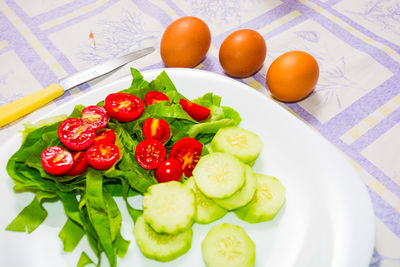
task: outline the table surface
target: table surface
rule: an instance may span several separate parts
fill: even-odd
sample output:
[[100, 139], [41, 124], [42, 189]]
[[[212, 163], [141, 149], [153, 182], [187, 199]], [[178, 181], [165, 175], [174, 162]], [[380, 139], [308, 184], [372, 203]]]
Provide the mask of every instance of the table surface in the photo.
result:
[[248, 28], [258, 31], [265, 38], [268, 48], [267, 57], [261, 70], [251, 77], [239, 80], [266, 95], [270, 95], [265, 83], [266, 71], [273, 60], [283, 53], [292, 50], [305, 50], [317, 58], [320, 68], [320, 77], [314, 93], [304, 100], [296, 103], [282, 105], [312, 127], [344, 153], [357, 169], [368, 188], [374, 207], [376, 219], [376, 245], [370, 266], [400, 266], [400, 58], [400, 3], [396, 0], [383, 1], [377, 0], [299, 0], [247, 0], [214, 1], [202, 0], [147, 0], [90, 0], [86, 1], [60, 0], [0, 0], [0, 106], [41, 89], [65, 76], [87, 68], [103, 61], [150, 45], [156, 47], [157, 51], [106, 76], [72, 89], [55, 101], [0, 130], [0, 138], [3, 142], [23, 128], [23, 123], [32, 121], [42, 116], [62, 103], [119, 78], [128, 75], [130, 66], [143, 70], [164, 67], [159, 54], [160, 39], [166, 27], [177, 18], [188, 15], [200, 17], [208, 24], [212, 34], [212, 43], [206, 58], [197, 68], [225, 75], [218, 61], [218, 49], [226, 36], [237, 29]]

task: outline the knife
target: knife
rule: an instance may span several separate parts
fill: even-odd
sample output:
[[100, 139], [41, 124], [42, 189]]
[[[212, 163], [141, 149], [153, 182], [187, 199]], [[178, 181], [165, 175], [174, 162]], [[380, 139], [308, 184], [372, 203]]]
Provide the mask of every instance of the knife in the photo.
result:
[[23, 116], [28, 114], [64, 94], [64, 92], [81, 84], [108, 73], [130, 62], [145, 56], [155, 51], [154, 47], [149, 47], [127, 54], [100, 64], [88, 69], [63, 78], [59, 80], [59, 83], [53, 83], [46, 88], [0, 107], [0, 127], [14, 121]]

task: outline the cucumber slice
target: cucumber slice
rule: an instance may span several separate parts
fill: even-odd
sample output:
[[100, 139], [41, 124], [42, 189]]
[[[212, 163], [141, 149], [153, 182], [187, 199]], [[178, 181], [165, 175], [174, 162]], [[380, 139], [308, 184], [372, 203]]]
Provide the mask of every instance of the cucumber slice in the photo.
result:
[[252, 223], [257, 223], [265, 221], [272, 220], [279, 211], [283, 205], [285, 201], [286, 190], [284, 186], [274, 177], [261, 174], [256, 174], [256, 191], [252, 200], [246, 205], [236, 210], [235, 209], [235, 214], [241, 219], [247, 222]]
[[255, 245], [248, 235], [240, 226], [225, 223], [223, 224], [217, 225], [212, 228], [202, 242], [202, 255], [207, 267], [250, 267], [255, 265]]
[[203, 194], [210, 198], [214, 198], [218, 199], [230, 197], [243, 186], [245, 181], [244, 168], [242, 162], [232, 155], [227, 153], [217, 152], [208, 154], [200, 159], [193, 172], [194, 179], [196, 184]]
[[245, 175], [246, 179], [245, 184], [238, 192], [234, 193], [231, 197], [224, 199], [215, 199], [215, 203], [224, 208], [228, 210], [233, 210], [243, 206], [249, 203], [253, 197], [256, 189], [256, 180], [255, 175], [252, 169], [249, 165], [244, 164], [245, 168]]
[[238, 158], [243, 162], [252, 166], [260, 153], [263, 146], [263, 143], [260, 137], [256, 134], [248, 130], [235, 126], [233, 127], [228, 127], [219, 129], [210, 144], [211, 150], [215, 152], [226, 152], [232, 154]]
[[196, 202], [196, 213], [194, 218], [195, 222], [202, 224], [207, 224], [217, 220], [225, 216], [227, 212], [227, 210], [223, 208], [216, 204], [213, 200], [208, 198], [198, 189], [196, 185], [193, 176], [184, 183], [188, 186], [193, 190], [195, 196]]
[[195, 198], [192, 190], [188, 187], [176, 181], [170, 181], [172, 182], [161, 183], [150, 186], [143, 197], [143, 214], [145, 222], [149, 224], [157, 233], [176, 234], [190, 228], [193, 224], [195, 212]]
[[154, 231], [144, 220], [143, 215], [140, 215], [135, 223], [133, 232], [137, 243], [144, 256], [151, 259], [163, 262], [171, 261], [186, 253], [190, 249], [192, 240], [193, 233], [192, 228], [190, 228], [178, 234], [174, 235], [164, 234], [160, 234]]

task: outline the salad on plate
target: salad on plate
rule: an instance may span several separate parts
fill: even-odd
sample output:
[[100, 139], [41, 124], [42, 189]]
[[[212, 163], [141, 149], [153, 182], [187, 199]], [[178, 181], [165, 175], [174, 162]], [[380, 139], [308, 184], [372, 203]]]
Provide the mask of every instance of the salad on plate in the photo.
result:
[[[115, 197], [122, 197], [131, 218], [135, 223], [134, 236], [139, 247], [145, 257], [162, 262], [174, 260], [188, 251], [191, 246], [194, 223], [207, 224], [224, 217], [227, 212], [233, 211], [238, 218], [250, 223], [255, 223], [271, 220], [278, 213], [285, 201], [285, 189], [276, 178], [253, 172], [252, 167], [264, 144], [258, 135], [239, 126], [241, 115], [231, 107], [221, 106], [221, 97], [210, 93], [191, 101], [178, 92], [168, 75], [163, 70], [152, 82], [145, 81], [139, 70], [131, 69], [132, 81], [129, 88], [110, 94], [102, 101], [89, 106], [77, 105], [70, 114], [53, 117], [32, 124], [26, 125], [21, 146], [7, 162], [7, 172], [13, 181], [15, 192], [34, 192], [34, 198], [8, 226], [6, 230], [31, 233], [45, 220], [48, 214], [42, 203], [49, 201], [61, 201], [67, 219], [59, 234], [66, 252], [73, 251], [85, 235], [98, 260], [91, 259], [83, 250], [76, 266], [84, 266], [90, 263], [100, 264], [101, 254], [105, 254], [111, 267], [117, 265], [117, 257], [124, 258], [130, 244], [121, 234], [122, 215], [115, 201]], [[255, 245], [241, 227], [225, 223], [213, 227], [202, 243], [202, 255], [207, 266], [253, 266], [255, 258]], [[133, 208], [128, 201], [129, 197], [143, 195], [143, 209]]]

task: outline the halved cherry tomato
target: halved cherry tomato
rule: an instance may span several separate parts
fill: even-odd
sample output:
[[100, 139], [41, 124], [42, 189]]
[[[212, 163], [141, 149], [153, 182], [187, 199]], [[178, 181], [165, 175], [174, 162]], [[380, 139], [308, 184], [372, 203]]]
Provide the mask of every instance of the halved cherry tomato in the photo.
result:
[[82, 110], [81, 119], [86, 123], [90, 125], [94, 130], [95, 131], [105, 128], [107, 126], [109, 119], [109, 115], [105, 108], [104, 108], [100, 106], [93, 105], [87, 107]]
[[63, 121], [60, 125], [58, 129], [58, 136], [61, 142], [68, 148], [75, 151], [83, 150], [87, 148], [92, 144], [94, 140], [95, 132], [92, 127], [81, 119], [75, 118], [70, 118]]
[[200, 121], [206, 119], [208, 115], [209, 115], [211, 110], [203, 106], [192, 102], [188, 100], [182, 98], [179, 103], [186, 112], [194, 119], [198, 121]]
[[96, 169], [103, 170], [107, 169], [113, 166], [113, 165], [119, 158], [119, 149], [116, 145], [112, 144], [107, 144], [99, 143], [91, 146], [90, 146], [86, 152], [86, 158], [90, 166]]
[[144, 121], [143, 126], [143, 133], [145, 138], [153, 138], [158, 140], [163, 143], [167, 141], [170, 136], [170, 132], [171, 133], [169, 124], [164, 120], [163, 119], [149, 118]]
[[61, 175], [66, 173], [74, 164], [74, 160], [72, 154], [65, 149], [61, 147], [57, 146], [52, 146], [47, 148], [42, 152], [41, 157], [41, 161], [42, 165], [46, 172], [53, 175]]
[[105, 143], [114, 144], [116, 139], [115, 131], [111, 129], [105, 129], [95, 133], [94, 142], [94, 144], [99, 143]]
[[83, 151], [77, 151], [72, 153], [73, 159], [74, 159], [74, 163], [72, 167], [66, 172], [66, 175], [73, 176], [79, 175], [84, 173], [88, 168], [89, 165], [85, 155], [85, 152]]
[[194, 168], [199, 160], [202, 153], [203, 145], [202, 143], [195, 139], [190, 137], [185, 137], [176, 142], [172, 147], [168, 157], [177, 159], [182, 165], [183, 174], [187, 177], [191, 177]]
[[133, 95], [126, 93], [114, 93], [109, 95], [105, 99], [104, 106], [107, 111], [110, 115], [112, 117], [121, 122], [127, 122], [132, 121], [138, 118], [142, 113], [144, 109], [144, 105], [143, 101], [139, 98]]
[[164, 101], [169, 101], [169, 100], [168, 96], [161, 92], [157, 91], [150, 91], [145, 94], [145, 96], [144, 100], [146, 106], [158, 103]]
[[159, 141], [153, 138], [149, 138], [151, 139], [146, 139], [140, 142], [137, 146], [135, 152], [135, 157], [140, 166], [146, 169], [154, 169], [158, 167], [164, 160], [166, 156], [166, 150], [163, 144]]
[[181, 181], [182, 175], [182, 167], [181, 163], [177, 160], [173, 158], [168, 158], [161, 163], [160, 166], [156, 168], [154, 173], [156, 180], [160, 183], [172, 181]]

